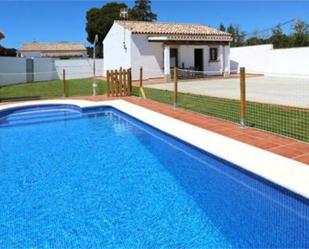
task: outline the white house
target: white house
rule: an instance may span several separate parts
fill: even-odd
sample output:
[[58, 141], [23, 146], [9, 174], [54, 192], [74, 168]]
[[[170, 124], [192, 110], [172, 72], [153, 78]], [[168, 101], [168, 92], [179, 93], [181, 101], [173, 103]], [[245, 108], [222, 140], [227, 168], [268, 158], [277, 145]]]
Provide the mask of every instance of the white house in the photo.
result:
[[130, 21], [115, 21], [108, 33], [103, 42], [104, 52], [104, 71], [122, 68], [132, 68], [132, 79], [138, 79], [139, 75], [139, 68], [143, 66], [144, 72], [144, 78], [158, 78], [165, 77], [166, 81], [170, 79], [171, 69], [176, 66], [181, 68], [198, 71], [206, 71], [207, 74], [215, 75], [230, 74], [230, 46], [229, 44], [232, 39], [230, 34], [204, 25], [183, 24], [150, 22]]

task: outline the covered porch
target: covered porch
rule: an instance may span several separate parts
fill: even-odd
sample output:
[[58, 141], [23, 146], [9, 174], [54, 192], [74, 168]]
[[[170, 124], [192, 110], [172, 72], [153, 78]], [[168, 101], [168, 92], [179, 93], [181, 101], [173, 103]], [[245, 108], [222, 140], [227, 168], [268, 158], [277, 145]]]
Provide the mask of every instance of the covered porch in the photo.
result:
[[171, 80], [172, 75], [171, 71], [175, 67], [179, 68], [179, 78], [191, 78], [204, 77], [214, 75], [222, 75], [226, 77], [230, 75], [230, 49], [229, 40], [225, 37], [209, 37], [187, 36], [188, 37], [180, 36], [175, 36], [171, 37], [148, 37], [148, 42], [160, 42], [163, 46], [163, 67], [164, 77], [167, 82]]

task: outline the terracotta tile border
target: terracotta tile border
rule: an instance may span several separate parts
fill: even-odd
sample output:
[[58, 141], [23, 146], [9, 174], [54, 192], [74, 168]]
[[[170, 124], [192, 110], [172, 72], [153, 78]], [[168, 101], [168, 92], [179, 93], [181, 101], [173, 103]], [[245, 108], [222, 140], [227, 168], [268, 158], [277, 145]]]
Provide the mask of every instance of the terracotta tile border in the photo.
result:
[[211, 131], [234, 139], [257, 147], [269, 151], [295, 160], [309, 165], [309, 144], [304, 142], [263, 131], [250, 128], [243, 128], [236, 124], [205, 115], [182, 109], [175, 109], [168, 105], [149, 100], [145, 100], [134, 97], [126, 97], [124, 99], [130, 102], [175, 118]]
[[[150, 100], [146, 100], [131, 96], [122, 98], [122, 99], [149, 109], [172, 117], [208, 130], [234, 139], [257, 147], [283, 156], [309, 165], [309, 143], [298, 141], [294, 139], [274, 134], [264, 131], [251, 128], [244, 128], [234, 123], [191, 111], [179, 108], [174, 108], [169, 105]], [[107, 100], [106, 96], [99, 96], [97, 97], [91, 97], [79, 98], [82, 99], [97, 101]]]

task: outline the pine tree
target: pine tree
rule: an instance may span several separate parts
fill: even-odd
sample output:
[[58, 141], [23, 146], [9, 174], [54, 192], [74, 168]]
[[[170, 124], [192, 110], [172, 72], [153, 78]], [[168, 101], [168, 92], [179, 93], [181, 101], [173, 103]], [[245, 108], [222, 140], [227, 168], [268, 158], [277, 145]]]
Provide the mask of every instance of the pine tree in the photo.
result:
[[146, 21], [151, 22], [157, 20], [157, 15], [152, 12], [151, 9], [151, 1], [149, 0], [135, 0], [135, 4], [133, 8], [131, 10], [129, 15], [129, 19], [134, 20], [142, 21]]
[[292, 36], [293, 44], [294, 47], [309, 46], [309, 25], [303, 21], [299, 20], [297, 20], [294, 25], [293, 28], [294, 33], [293, 34]]
[[221, 23], [219, 27], [219, 30], [225, 32], [226, 31], [226, 27]]
[[102, 43], [105, 37], [112, 26], [114, 22], [114, 20], [118, 20], [119, 18], [120, 9], [128, 7], [125, 3], [110, 2], [99, 8], [92, 8], [86, 12], [86, 31], [88, 35], [87, 40], [93, 44], [96, 35], [98, 35], [99, 41], [98, 39], [96, 52], [98, 57], [102, 58], [103, 54], [103, 48]]
[[273, 44], [274, 48], [286, 48], [291, 46], [289, 37], [285, 34], [283, 32], [281, 27], [279, 25], [272, 30], [272, 35], [269, 40], [272, 44]]
[[227, 31], [229, 33], [232, 35], [233, 41], [231, 43], [231, 47], [236, 47], [245, 45], [245, 33], [241, 31], [240, 30], [238, 26], [233, 26], [232, 24], [228, 26]]

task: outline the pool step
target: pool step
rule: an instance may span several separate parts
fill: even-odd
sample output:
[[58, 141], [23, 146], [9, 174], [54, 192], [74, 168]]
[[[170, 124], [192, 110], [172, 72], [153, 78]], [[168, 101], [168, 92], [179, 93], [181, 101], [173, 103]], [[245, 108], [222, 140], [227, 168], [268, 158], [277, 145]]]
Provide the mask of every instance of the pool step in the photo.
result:
[[5, 127], [15, 125], [22, 125], [38, 123], [55, 121], [59, 121], [67, 119], [78, 118], [82, 116], [82, 113], [78, 112], [79, 111], [65, 110], [61, 110], [57, 109], [59, 110], [29, 111], [22, 112], [10, 114], [4, 117], [0, 118], [0, 127]]

